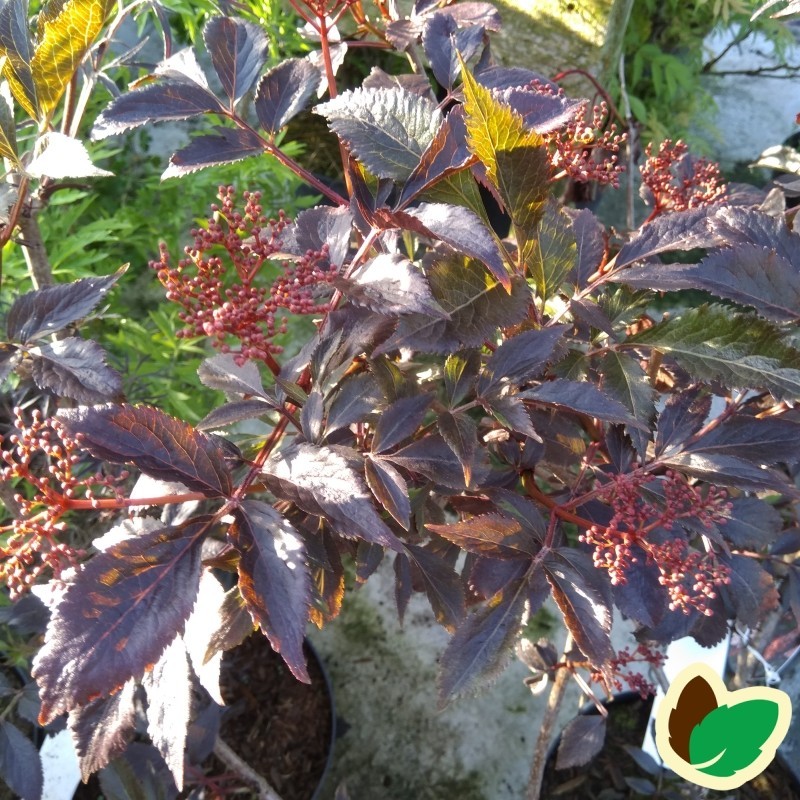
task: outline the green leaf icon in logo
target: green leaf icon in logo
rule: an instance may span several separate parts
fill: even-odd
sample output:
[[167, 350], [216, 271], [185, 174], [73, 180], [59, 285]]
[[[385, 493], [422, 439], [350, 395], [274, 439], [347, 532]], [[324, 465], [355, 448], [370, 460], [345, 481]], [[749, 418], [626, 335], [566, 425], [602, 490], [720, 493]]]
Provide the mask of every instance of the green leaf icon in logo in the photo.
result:
[[785, 692], [770, 687], [750, 687], [729, 693], [718, 674], [706, 665], [697, 662], [684, 669], [673, 681], [657, 712], [656, 719], [656, 745], [665, 764], [684, 778], [704, 787], [724, 791], [735, 789], [758, 775], [769, 765], [788, 730], [792, 712], [791, 700]]
[[779, 715], [779, 705], [769, 700], [755, 699], [744, 701], [732, 706], [722, 705], [713, 710], [696, 725], [690, 734], [689, 745], [690, 763], [697, 769], [711, 776], [728, 777], [752, 764], [762, 753], [761, 749], [775, 729]]

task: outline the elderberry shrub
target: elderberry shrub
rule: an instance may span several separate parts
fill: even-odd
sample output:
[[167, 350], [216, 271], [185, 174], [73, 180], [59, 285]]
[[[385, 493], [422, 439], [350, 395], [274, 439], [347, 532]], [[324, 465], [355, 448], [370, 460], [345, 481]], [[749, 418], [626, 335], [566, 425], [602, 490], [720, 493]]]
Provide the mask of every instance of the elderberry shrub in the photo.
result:
[[[151, 80], [113, 100], [94, 126], [99, 138], [158, 121], [212, 116], [218, 124], [172, 156], [165, 175], [177, 176], [248, 157], [277, 157], [329, 202], [290, 218], [262, 210], [259, 194], [221, 187], [217, 206], [176, 265], [164, 247], [153, 266], [186, 327], [177, 336], [205, 337], [219, 352], [202, 362], [197, 377], [227, 398], [195, 428], [151, 406], [119, 403], [94, 343], [49, 342], [45, 337], [89, 314], [118, 276], [47, 287], [18, 298], [10, 308], [2, 362], [6, 372], [24, 367], [39, 386], [65, 399], [54, 421], [20, 414], [2, 444], [3, 478], [18, 487], [19, 518], [8, 525], [1, 569], [14, 595], [52, 570], [55, 591], [46, 637], [32, 668], [40, 690], [42, 724], [67, 713], [85, 777], [117, 756], [135, 733], [135, 688], [143, 683], [152, 708], [147, 731], [181, 787], [194, 673], [215, 697], [219, 678], [208, 664], [258, 626], [300, 681], [308, 681], [302, 641], [309, 621], [323, 627], [341, 612], [348, 563], [366, 581], [386, 557], [393, 562], [400, 619], [414, 590], [425, 591], [437, 619], [454, 634], [442, 657], [439, 687], [443, 705], [488, 683], [504, 664], [526, 619], [552, 597], [575, 644], [575, 655], [608, 690], [624, 678], [643, 688], [626, 668], [634, 661], [659, 662], [658, 646], [688, 634], [707, 646], [727, 635], [729, 618], [755, 628], [780, 602], [775, 582], [798, 586], [800, 561], [772, 545], [792, 521], [800, 450], [800, 351], [793, 344], [800, 312], [800, 241], [778, 195], [723, 185], [715, 165], [691, 157], [680, 141], [649, 150], [641, 173], [652, 214], [636, 231], [608, 231], [590, 210], [568, 208], [556, 198], [566, 180], [618, 185], [624, 137], [617, 134], [607, 104], [571, 99], [542, 75], [493, 63], [487, 43], [500, 18], [490, 4], [418, 4], [407, 19], [381, 4], [379, 24], [365, 17], [360, 1], [297, 0], [293, 5], [320, 40], [318, 59], [290, 59], [262, 74], [269, 42], [258, 26], [229, 17], [212, 18], [203, 35], [219, 92], [212, 90], [191, 49], [164, 61]], [[343, 192], [330, 188], [280, 149], [284, 127], [315, 98], [343, 156]], [[338, 87], [334, 66], [345, 49], [337, 24], [348, 18], [354, 39], [406, 53], [415, 71], [394, 75], [376, 69], [356, 88]], [[119, 511], [122, 518], [89, 557], [62, 548], [61, 532], [88, 510]], [[316, 333], [289, 359], [272, 340], [289, 314], [312, 314]], [[616, 654], [609, 640], [614, 606], [638, 625], [639, 650]], [[489, 226], [478, 186], [487, 187], [511, 219], [510, 237], [501, 239]], [[675, 292], [677, 312], [658, 315], [652, 304], [662, 291]], [[680, 300], [683, 290], [703, 291], [709, 302], [691, 308]], [[167, 691], [185, 723], [160, 715]], [[237, 434], [240, 422], [259, 422], [256, 440]], [[126, 497], [123, 468], [142, 476]], [[218, 571], [232, 573], [234, 588], [223, 591]], [[161, 518], [127, 513], [164, 507]], [[185, 681], [165, 683], [179, 669]]]

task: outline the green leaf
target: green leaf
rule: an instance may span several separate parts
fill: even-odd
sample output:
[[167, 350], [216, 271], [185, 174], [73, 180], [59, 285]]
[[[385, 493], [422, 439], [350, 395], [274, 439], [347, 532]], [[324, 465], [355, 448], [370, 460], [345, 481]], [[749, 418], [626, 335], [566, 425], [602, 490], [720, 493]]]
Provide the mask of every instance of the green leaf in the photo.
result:
[[344, 92], [335, 98], [315, 107], [314, 111], [326, 117], [332, 130], [341, 138], [353, 155], [376, 177], [405, 181], [420, 162], [422, 155], [433, 139], [441, 123], [441, 114], [431, 100], [399, 88], [359, 89]]
[[668, 319], [650, 329], [628, 338], [626, 343], [648, 346], [670, 355], [697, 380], [717, 381], [730, 388], [765, 388], [778, 400], [800, 397], [800, 352], [786, 344], [775, 327], [753, 315], [734, 312], [719, 305], [706, 305], [688, 310], [679, 317]]
[[465, 170], [448, 175], [434, 185], [428, 187], [422, 195], [423, 198], [432, 202], [438, 202], [464, 206], [475, 212], [487, 225], [491, 225], [476, 182], [470, 170]]
[[577, 265], [577, 244], [570, 220], [555, 200], [549, 198], [544, 207], [544, 213], [539, 223], [537, 239], [529, 244], [527, 264], [540, 298], [545, 299], [556, 293], [562, 284]]
[[107, 15], [114, 4], [113, 0], [52, 0], [45, 6], [31, 65], [31, 70], [37, 94], [40, 116], [49, 117], [91, 45], [102, 29]]
[[689, 749], [691, 764], [700, 771], [716, 777], [729, 777], [753, 763], [761, 753], [761, 748], [774, 730], [778, 721], [779, 705], [767, 699], [753, 699], [743, 701], [732, 706], [722, 705], [712, 711], [694, 727], [690, 736]]
[[496, 188], [516, 228], [528, 234], [532, 233], [539, 218], [548, 191], [549, 161], [543, 138], [526, 127], [521, 117], [508, 106], [496, 100], [489, 90], [480, 85], [462, 63], [468, 145], [486, 168], [487, 177]]

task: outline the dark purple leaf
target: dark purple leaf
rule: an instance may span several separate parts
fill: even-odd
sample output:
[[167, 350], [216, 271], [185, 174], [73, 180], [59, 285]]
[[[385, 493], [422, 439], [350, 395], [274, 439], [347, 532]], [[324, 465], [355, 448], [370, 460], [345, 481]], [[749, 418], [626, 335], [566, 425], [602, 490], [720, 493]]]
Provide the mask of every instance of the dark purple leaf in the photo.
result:
[[676, 449], [692, 436], [699, 431], [708, 416], [711, 406], [711, 395], [701, 393], [700, 387], [691, 387], [669, 397], [663, 410], [658, 417], [655, 454], [660, 455], [670, 449]]
[[596, 271], [603, 259], [607, 248], [606, 234], [605, 230], [597, 218], [587, 209], [574, 209], [566, 208], [565, 211], [572, 220], [573, 233], [576, 239], [577, 252], [576, 267], [570, 278], [576, 288], [580, 290], [585, 288], [591, 275]]
[[437, 12], [427, 18], [422, 35], [422, 46], [436, 80], [444, 89], [451, 89], [460, 71], [459, 54], [465, 63], [476, 53], [483, 43], [484, 37], [484, 28], [478, 24], [460, 29], [455, 19], [450, 15], [449, 8], [447, 12]]
[[198, 369], [198, 375], [202, 383], [208, 387], [226, 392], [267, 398], [258, 368], [253, 361], [248, 360], [241, 365], [237, 364], [233, 354], [221, 354], [204, 360]]
[[662, 768], [661, 764], [654, 759], [653, 756], [638, 747], [628, 745], [624, 745], [624, 750], [636, 763], [645, 773], [656, 776], [660, 773]]
[[374, 376], [369, 373], [362, 373], [348, 378], [342, 385], [330, 405], [325, 430], [326, 437], [337, 430], [348, 427], [355, 422], [363, 421], [384, 399]]
[[135, 800], [139, 798], [158, 798], [158, 800], [175, 800], [180, 794], [163, 759], [156, 748], [148, 743], [133, 741], [123, 754], [100, 771], [98, 775], [102, 797], [124, 800]]
[[81, 279], [70, 283], [47, 286], [18, 297], [11, 306], [6, 321], [7, 336], [10, 340], [26, 343], [43, 336], [52, 334], [89, 314], [105, 296], [114, 284], [125, 272], [124, 268], [108, 276]]
[[281, 243], [286, 252], [302, 257], [310, 250], [317, 252], [321, 250], [323, 245], [328, 245], [328, 263], [339, 266], [344, 263], [349, 249], [353, 220], [352, 212], [346, 207], [334, 208], [327, 206], [320, 206], [300, 212], [294, 223], [285, 230], [281, 238]]
[[552, 589], [554, 599], [562, 614], [567, 627], [581, 651], [595, 667], [599, 668], [608, 664], [614, 657], [614, 651], [611, 645], [610, 634], [612, 619], [607, 584], [601, 589], [597, 573], [590, 556], [576, 550], [560, 549], [545, 557], [544, 564], [545, 573]]
[[116, 398], [122, 393], [122, 382], [120, 374], [106, 364], [106, 353], [96, 342], [75, 337], [69, 337], [28, 350], [33, 360], [31, 367], [32, 377], [39, 388], [51, 390], [58, 395], [71, 398], [83, 404], [98, 402]]
[[364, 264], [351, 278], [336, 278], [334, 285], [354, 303], [384, 315], [423, 314], [438, 318], [448, 318], [446, 314], [433, 297], [427, 282], [420, 270], [410, 260], [399, 254], [382, 253]]
[[420, 162], [404, 184], [398, 204], [398, 208], [403, 208], [418, 195], [446, 177], [467, 167], [473, 161], [473, 156], [466, 143], [466, 129], [462, 106], [457, 106], [447, 116], [428, 147], [422, 155]]
[[465, 602], [463, 586], [457, 573], [442, 558], [425, 548], [409, 544], [407, 552], [411, 562], [412, 570], [420, 579], [437, 621], [447, 629], [452, 631], [464, 618], [465, 610]]
[[516, 492], [505, 489], [497, 489], [488, 493], [488, 495], [498, 510], [505, 515], [515, 518], [541, 542], [546, 536], [548, 524], [539, 509], [531, 500]]
[[[373, 66], [369, 74], [362, 83], [362, 88], [375, 89], [399, 88], [434, 100], [428, 76], [424, 74], [389, 74], [377, 66]], [[395, 23], [390, 23], [387, 27], [387, 33], [394, 24], [399, 25], [407, 20], [400, 20]], [[414, 39], [418, 36], [418, 31], [413, 34]]]
[[148, 735], [167, 765], [179, 790], [183, 787], [185, 753], [192, 698], [192, 674], [189, 659], [183, 639], [178, 635], [167, 648], [152, 669], [144, 675], [142, 681], [147, 697]]
[[[774, 539], [774, 543], [769, 551], [771, 555], [781, 555], [792, 554], [800, 551], [800, 528], [795, 527], [784, 531]], [[770, 510], [774, 511], [771, 506]]]
[[524, 125], [540, 134], [545, 134], [562, 128], [575, 118], [581, 107], [581, 101], [569, 98], [562, 95], [545, 93], [532, 88], [509, 87], [495, 93], [498, 99], [503, 103], [511, 107], [523, 119]]
[[756, 208], [738, 207], [720, 207], [709, 220], [709, 228], [720, 237], [721, 244], [734, 247], [749, 244], [759, 245], [774, 250], [777, 256], [793, 265], [795, 270], [800, 269], [800, 254], [798, 247], [800, 240], [797, 233], [787, 227], [783, 214], [773, 215]]
[[[16, 726], [4, 719], [0, 719], [0, 776], [16, 796], [24, 800], [39, 800], [42, 794], [43, 784], [42, 762], [38, 751], [31, 741]], [[17, 4], [9, 2], [7, 5]]]
[[537, 81], [555, 90], [559, 88], [542, 74], [520, 67], [506, 67], [494, 65], [475, 71], [475, 78], [479, 84], [488, 89], [501, 90], [511, 88], [520, 88], [530, 86], [533, 81]]
[[796, 321], [800, 315], [800, 271], [771, 247], [753, 244], [742, 244], [735, 247], [727, 247], [713, 252], [698, 264], [650, 264], [624, 271], [620, 277], [628, 286], [666, 291], [686, 289], [703, 290], [745, 306], [752, 306], [760, 315], [777, 322]]
[[380, 504], [404, 529], [409, 530], [411, 508], [407, 485], [404, 479], [391, 464], [368, 456], [365, 462], [365, 476], [369, 487]]
[[309, 443], [319, 443], [322, 430], [324, 399], [322, 393], [319, 389], [314, 388], [309, 394], [303, 406], [301, 414], [301, 427], [303, 435]]
[[622, 424], [645, 431], [649, 430], [647, 425], [635, 419], [623, 404], [601, 392], [593, 383], [570, 381], [561, 378], [541, 384], [539, 387], [522, 392], [517, 396], [529, 401], [561, 407], [605, 421], [617, 424]]
[[429, 435], [410, 444], [398, 451], [382, 457], [414, 473], [419, 473], [436, 484], [461, 491], [465, 490], [463, 471], [460, 463], [454, 453], [442, 438], [437, 435]]
[[562, 340], [567, 329], [567, 325], [556, 325], [545, 329], [525, 331], [503, 342], [489, 358], [478, 380], [477, 391], [480, 397], [487, 397], [504, 384], [517, 386], [539, 376], [548, 363], [560, 357], [564, 350]]
[[245, 601], [237, 584], [226, 593], [219, 610], [220, 623], [218, 628], [209, 636], [209, 643], [205, 658], [206, 663], [212, 659], [217, 653], [226, 651], [241, 644], [254, 630], [253, 618], [247, 609]]
[[755, 628], [764, 620], [768, 613], [777, 607], [780, 599], [772, 576], [761, 567], [755, 559], [738, 555], [728, 557], [720, 557], [721, 562], [730, 568], [730, 583], [725, 589], [725, 594], [730, 600], [738, 620], [750, 628]]
[[49, 623], [44, 645], [35, 658], [32, 673], [39, 683], [42, 702], [40, 722], [45, 724], [61, 714], [117, 690], [133, 677], [139, 678], [149, 665], [156, 663], [168, 645], [182, 630], [195, 602], [200, 579], [202, 542], [213, 518], [196, 518], [178, 528], [165, 528], [126, 539], [89, 560], [68, 586]]
[[[404, 226], [430, 237], [441, 240], [452, 247], [455, 251], [480, 261], [505, 288], [510, 290], [511, 284], [505, 264], [504, 255], [493, 233], [475, 212], [465, 207], [439, 203], [424, 203], [405, 212], [396, 212], [395, 216]], [[409, 217], [419, 225], [409, 224]]]
[[701, 438], [686, 447], [686, 451], [706, 455], [732, 456], [758, 464], [774, 465], [778, 462], [794, 462], [800, 459], [800, 425], [785, 419], [771, 418], [758, 419], [741, 414], [730, 417]]
[[506, 559], [531, 558], [539, 552], [540, 544], [530, 531], [525, 529], [519, 521], [500, 514], [487, 514], [470, 518], [461, 522], [444, 525], [428, 524], [426, 527], [465, 550], [480, 555]]
[[720, 236], [711, 232], [708, 222], [709, 217], [715, 213], [715, 209], [706, 207], [694, 209], [659, 216], [640, 229], [637, 235], [621, 248], [614, 262], [615, 268], [619, 268], [664, 252], [688, 250], [715, 246], [721, 243]]
[[375, 430], [372, 442], [372, 452], [378, 454], [384, 453], [408, 438], [412, 436], [422, 422], [427, 411], [434, 399], [433, 393], [419, 396], [400, 398], [385, 409], [381, 414]]
[[530, 414], [522, 400], [518, 395], [508, 395], [504, 396], [496, 395], [486, 402], [486, 408], [497, 420], [504, 427], [540, 442], [543, 440], [532, 423]]
[[[460, 27], [475, 25], [480, 25], [491, 31], [498, 31], [501, 27], [501, 17], [495, 6], [490, 3], [473, 0], [468, 0], [446, 7], [446, 13], [454, 18]], [[438, 5], [434, 3], [432, 10]]]
[[796, 567], [789, 571], [787, 579], [787, 585], [785, 589], [789, 606], [795, 618], [795, 623], [800, 625], [800, 573]]
[[463, 352], [449, 354], [445, 362], [444, 373], [445, 389], [450, 407], [453, 408], [461, 404], [467, 396], [471, 393], [477, 377], [481, 362], [480, 355], [476, 349]]
[[102, 768], [123, 752], [135, 734], [136, 712], [134, 697], [136, 686], [135, 681], [129, 679], [120, 691], [109, 697], [94, 700], [86, 705], [72, 710], [69, 714], [68, 724], [79, 760], [82, 779], [87, 782], [90, 775]]
[[435, 261], [427, 270], [426, 274], [434, 298], [449, 316], [449, 320], [420, 315], [406, 315], [400, 319], [396, 333], [376, 349], [376, 354], [403, 347], [434, 353], [451, 353], [462, 349], [481, 346], [486, 339], [491, 338], [499, 327], [506, 327], [521, 321], [527, 314], [532, 297], [527, 282], [516, 275], [511, 281], [511, 293], [488, 274], [484, 265], [479, 261], [455, 255]]
[[412, 583], [411, 566], [409, 559], [404, 553], [397, 553], [394, 561], [395, 583], [395, 597], [399, 620], [401, 625], [403, 625], [405, 613], [413, 591]]
[[207, 22], [203, 30], [203, 38], [214, 68], [227, 95], [234, 104], [252, 87], [266, 60], [268, 52], [268, 43], [267, 38], [261, 27], [249, 22], [228, 17], [214, 17]]
[[82, 445], [97, 458], [116, 463], [134, 463], [142, 472], [156, 479], [179, 482], [191, 490], [199, 491], [210, 497], [228, 495], [231, 491], [231, 478], [225, 463], [225, 453], [212, 439], [183, 422], [167, 415], [155, 407], [122, 405], [105, 405], [59, 412], [59, 418], [71, 436], [80, 434]]
[[306, 683], [310, 683], [303, 651], [303, 645], [311, 598], [311, 580], [306, 563], [305, 547], [297, 532], [288, 520], [266, 503], [248, 499], [234, 513], [236, 522], [229, 530], [229, 539], [241, 554], [238, 566], [240, 591], [253, 618], [268, 638], [274, 650], [280, 653], [295, 677]]
[[213, 410], [196, 425], [196, 429], [200, 431], [208, 431], [236, 423], [248, 419], [259, 418], [275, 406], [262, 399], [252, 399], [227, 403]]
[[625, 776], [624, 780], [627, 786], [637, 794], [647, 797], [657, 795], [658, 789], [654, 783], [648, 779], [645, 778]]
[[383, 521], [373, 505], [372, 496], [359, 473], [361, 459], [356, 452], [340, 447], [321, 447], [302, 443], [290, 446], [268, 460], [263, 469], [264, 482], [268, 489], [279, 498], [292, 501], [304, 511], [327, 519], [336, 531], [346, 537], [363, 539], [399, 551], [404, 547]]
[[446, 411], [439, 415], [437, 422], [439, 430], [444, 440], [456, 455], [463, 468], [465, 484], [470, 485], [472, 481], [472, 472], [473, 464], [478, 445], [478, 431], [477, 424], [468, 416], [464, 413], [453, 413]]
[[430, 144], [441, 121], [441, 115], [434, 102], [400, 88], [388, 89], [360, 89], [344, 92], [327, 102], [315, 107], [314, 111], [326, 117], [330, 126], [352, 153], [375, 177], [405, 181], [417, 166], [424, 151]]
[[361, 584], [365, 583], [378, 568], [382, 562], [384, 555], [384, 549], [379, 545], [369, 543], [362, 540], [357, 545], [355, 561], [357, 582]]
[[443, 706], [452, 699], [488, 684], [501, 672], [510, 655], [513, 643], [519, 632], [527, 596], [527, 581], [517, 580], [507, 586], [495, 595], [482, 607], [468, 616], [456, 631], [441, 658], [439, 684], [440, 702]]
[[126, 93], [112, 101], [106, 109], [97, 117], [92, 132], [93, 139], [102, 139], [112, 135], [119, 134], [138, 126], [153, 122], [188, 119], [206, 113], [220, 113], [225, 111], [218, 99], [204, 86], [189, 80], [168, 80]]
[[162, 180], [172, 177], [178, 177], [195, 172], [206, 167], [234, 162], [264, 153], [264, 144], [258, 134], [248, 129], [213, 126], [218, 135], [206, 135], [197, 137], [186, 147], [171, 155], [169, 166], [162, 175]]
[[596, 713], [596, 715], [581, 715], [576, 717], [568, 723], [561, 736], [557, 752], [556, 769], [560, 770], [584, 766], [590, 762], [602, 749], [604, 744], [606, 731], [606, 717]]
[[318, 89], [321, 79], [321, 75], [318, 69], [306, 59], [295, 58], [286, 60], [268, 71], [260, 80], [255, 100], [255, 109], [262, 128], [270, 134], [275, 135], [304, 108], [307, 101]]
[[[469, 587], [480, 597], [487, 599], [495, 595], [512, 582], [522, 578], [530, 565], [530, 561], [522, 558], [510, 559], [499, 559], [491, 557], [484, 558], [478, 557], [474, 566], [469, 572]], [[539, 575], [544, 582], [544, 578], [540, 570]], [[548, 596], [550, 591], [548, 584], [546, 590]], [[532, 609], [530, 613], [535, 613]]]
[[771, 505], [755, 497], [737, 497], [729, 501], [732, 508], [723, 512], [726, 522], [719, 527], [721, 534], [734, 546], [740, 548], [754, 548], [759, 550], [771, 544], [776, 539], [783, 525], [780, 513]]
[[[417, 19], [402, 19], [389, 22], [386, 27], [385, 34], [388, 42], [392, 44], [397, 51], [403, 51], [410, 45], [416, 42], [422, 30], [422, 22]], [[374, 82], [369, 86], [374, 87]]]
[[799, 497], [800, 493], [789, 484], [785, 475], [776, 470], [761, 467], [741, 458], [713, 453], [679, 453], [661, 460], [664, 464], [672, 467], [681, 472], [716, 484], [747, 489], [771, 489], [781, 491], [793, 497]]
[[669, 600], [665, 590], [659, 582], [660, 575], [657, 565], [648, 562], [647, 554], [637, 546], [632, 549], [636, 561], [625, 570], [626, 580], [623, 584], [612, 586], [613, 602], [625, 616], [652, 628], [656, 627], [667, 612]]

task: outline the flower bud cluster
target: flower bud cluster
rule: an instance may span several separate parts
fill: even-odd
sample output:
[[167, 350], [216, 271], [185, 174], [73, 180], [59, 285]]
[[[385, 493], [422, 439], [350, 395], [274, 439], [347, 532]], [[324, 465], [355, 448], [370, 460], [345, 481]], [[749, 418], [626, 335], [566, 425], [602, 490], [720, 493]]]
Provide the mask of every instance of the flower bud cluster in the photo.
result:
[[[637, 560], [634, 547], [647, 553], [647, 563], [656, 566], [659, 572], [659, 582], [668, 592], [670, 609], [688, 613], [693, 609], [710, 616], [709, 602], [716, 598], [717, 586], [730, 582], [729, 569], [716, 561], [713, 552], [702, 553], [690, 547], [683, 537], [677, 537], [662, 541], [654, 541], [650, 534], [657, 529], [663, 533], [671, 530], [677, 520], [686, 519], [709, 530], [716, 525], [724, 524], [730, 507], [725, 490], [709, 486], [704, 491], [689, 484], [679, 473], [668, 471], [662, 480], [642, 472], [615, 475], [599, 496], [609, 502], [614, 513], [608, 525], [594, 525], [580, 537], [581, 541], [594, 547], [593, 559], [595, 566], [608, 571], [612, 586], [626, 583], [626, 573]], [[654, 490], [650, 499], [644, 486], [657, 480], [661, 496]]]
[[718, 164], [703, 158], [696, 158], [690, 155], [686, 144], [680, 140], [675, 143], [666, 138], [659, 147], [657, 153], [653, 154], [652, 145], [647, 145], [645, 162], [640, 168], [645, 191], [645, 199], [653, 208], [653, 216], [661, 213], [687, 210], [720, 202], [727, 194], [727, 186], [722, 180]]
[[[594, 182], [618, 187], [620, 174], [624, 171], [624, 167], [619, 161], [619, 151], [628, 136], [617, 133], [616, 125], [608, 124], [609, 114], [607, 104], [603, 101], [590, 107], [589, 101], [584, 101], [568, 123], [554, 131], [544, 134], [543, 138], [550, 148], [552, 165], [556, 173], [564, 173], [572, 179], [581, 182]], [[551, 85], [533, 81], [532, 88], [539, 93], [563, 96], [563, 89], [554, 90]]]
[[[185, 248], [185, 257], [173, 266], [166, 246], [161, 244], [159, 260], [151, 263], [166, 291], [167, 298], [183, 307], [179, 316], [185, 327], [176, 333], [180, 337], [208, 337], [214, 346], [224, 352], [231, 352], [230, 339], [238, 340], [237, 360], [264, 359], [282, 349], [271, 340], [278, 334], [286, 331], [287, 318], [278, 315], [282, 308], [294, 314], [319, 314], [328, 310], [328, 303], [318, 299], [319, 285], [331, 283], [336, 274], [336, 268], [329, 268], [326, 252], [309, 251], [295, 262], [279, 261], [273, 258], [280, 250], [280, 236], [290, 221], [281, 210], [277, 219], [267, 219], [263, 213], [258, 192], [243, 192], [244, 214], [237, 210], [234, 186], [219, 188], [220, 204], [211, 205], [213, 214], [206, 227], [192, 230], [194, 244]], [[265, 273], [271, 271], [271, 280]]]
[[9, 588], [12, 599], [25, 592], [48, 568], [57, 578], [64, 569], [76, 565], [83, 553], [61, 540], [68, 526], [63, 518], [73, 499], [81, 498], [95, 504], [99, 493], [122, 498], [119, 483], [128, 477], [126, 472], [116, 476], [82, 470], [85, 461], [79, 443], [67, 435], [58, 419], [45, 419], [38, 410], [33, 411], [30, 423], [26, 422], [20, 409], [14, 409], [16, 433], [0, 438], [0, 481], [10, 484], [16, 481], [21, 491], [13, 497], [19, 508], [19, 515], [0, 530], [8, 534], [0, 551], [0, 578]]
[[[610, 670], [612, 674], [612, 685], [616, 691], [622, 691], [624, 681], [631, 690], [638, 692], [643, 699], [656, 693], [656, 686], [640, 672], [627, 669], [631, 664], [649, 664], [656, 668], [663, 667], [665, 660], [665, 653], [653, 649], [644, 644], [639, 644], [632, 652], [627, 648], [620, 649], [610, 664]], [[604, 681], [603, 674], [599, 671], [591, 671], [591, 680], [599, 684]]]

